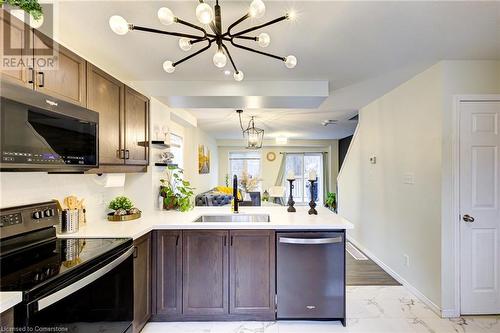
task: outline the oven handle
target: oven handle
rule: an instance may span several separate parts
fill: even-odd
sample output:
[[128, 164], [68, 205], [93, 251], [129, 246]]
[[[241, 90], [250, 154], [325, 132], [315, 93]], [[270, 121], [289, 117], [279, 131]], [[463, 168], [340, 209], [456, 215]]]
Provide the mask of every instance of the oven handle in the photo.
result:
[[38, 311], [39, 311], [70, 295], [90, 284], [106, 274], [115, 268], [123, 262], [130, 256], [134, 253], [134, 248], [132, 247], [125, 252], [116, 259], [107, 265], [88, 275], [74, 283], [45, 297], [38, 300], [37, 303], [37, 307]]
[[316, 238], [312, 239], [300, 238], [294, 238], [280, 237], [279, 239], [279, 243], [292, 244], [300, 244], [311, 245], [326, 244], [341, 243], [342, 241], [342, 236], [337, 236], [339, 237], [329, 238]]

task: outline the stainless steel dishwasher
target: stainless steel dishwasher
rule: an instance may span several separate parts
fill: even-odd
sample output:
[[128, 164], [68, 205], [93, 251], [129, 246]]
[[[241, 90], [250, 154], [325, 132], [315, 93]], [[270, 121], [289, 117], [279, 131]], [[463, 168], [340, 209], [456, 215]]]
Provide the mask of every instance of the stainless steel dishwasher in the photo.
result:
[[301, 319], [340, 320], [345, 327], [345, 231], [336, 231], [334, 232], [277, 232], [277, 319]]

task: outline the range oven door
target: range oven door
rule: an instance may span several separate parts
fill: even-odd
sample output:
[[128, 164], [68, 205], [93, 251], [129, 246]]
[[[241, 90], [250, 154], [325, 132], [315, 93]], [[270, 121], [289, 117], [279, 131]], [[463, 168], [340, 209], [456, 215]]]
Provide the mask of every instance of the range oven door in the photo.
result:
[[24, 323], [20, 322], [15, 323], [17, 327], [32, 327], [47, 328], [51, 331], [79, 333], [95, 333], [99, 332], [118, 333], [131, 332], [131, 326], [133, 318], [133, 246], [124, 251], [115, 255], [97, 268], [92, 269], [67, 284], [54, 289], [50, 293], [46, 293], [24, 305], [24, 309], [18, 309], [26, 311], [27, 316], [23, 319]]
[[0, 169], [7, 171], [62, 171], [77, 172], [98, 167], [98, 113], [73, 104], [58, 100], [38, 92], [22, 87], [2, 82], [1, 86], [0, 107], [0, 144], [1, 152]]

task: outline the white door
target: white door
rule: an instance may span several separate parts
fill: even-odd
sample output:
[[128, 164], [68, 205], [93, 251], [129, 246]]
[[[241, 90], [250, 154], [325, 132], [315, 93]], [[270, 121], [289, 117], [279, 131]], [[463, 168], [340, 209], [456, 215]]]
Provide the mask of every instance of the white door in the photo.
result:
[[461, 275], [461, 314], [500, 314], [500, 201], [499, 197], [500, 183], [499, 151], [500, 147], [500, 101], [479, 101], [477, 102], [460, 102], [460, 203], [461, 219], [460, 223]]

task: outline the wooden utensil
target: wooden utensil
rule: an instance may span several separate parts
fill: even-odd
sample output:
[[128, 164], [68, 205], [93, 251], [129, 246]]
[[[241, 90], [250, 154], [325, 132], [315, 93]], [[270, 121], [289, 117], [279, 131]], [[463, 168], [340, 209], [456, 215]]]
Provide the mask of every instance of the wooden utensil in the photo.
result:
[[69, 209], [74, 210], [72, 209], [77, 209], [78, 205], [78, 200], [76, 196], [69, 196], [64, 199], [64, 203]]

